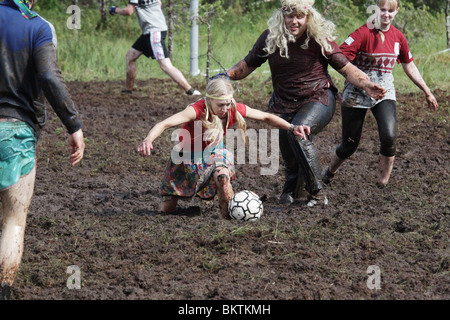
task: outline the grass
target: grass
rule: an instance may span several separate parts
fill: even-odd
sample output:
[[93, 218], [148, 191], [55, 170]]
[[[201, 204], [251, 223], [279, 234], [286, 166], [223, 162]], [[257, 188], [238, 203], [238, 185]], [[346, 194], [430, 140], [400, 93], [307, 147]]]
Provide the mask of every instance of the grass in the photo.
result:
[[[39, 13], [54, 24], [58, 37], [59, 59], [63, 74], [67, 81], [93, 81], [124, 80], [126, 71], [125, 54], [140, 34], [140, 30], [135, 15], [128, 17], [117, 15], [113, 17], [108, 15], [106, 24], [98, 29], [100, 15], [97, 9], [81, 8], [81, 29], [69, 29], [66, 24], [69, 16], [65, 11], [55, 9]], [[270, 9], [249, 13], [245, 18], [228, 11], [221, 22], [210, 21], [212, 37], [211, 41], [213, 58], [210, 62], [210, 75], [223, 71], [223, 67], [227, 69], [246, 56], [259, 35], [266, 27], [266, 22], [271, 13]], [[450, 86], [448, 70], [450, 62], [450, 52], [438, 53], [446, 49], [445, 16], [442, 12], [433, 16], [426, 12], [419, 12], [425, 19], [406, 33], [416, 64], [430, 88], [448, 90]], [[194, 78], [190, 76], [190, 24], [178, 25], [174, 34], [172, 63], [185, 74], [189, 81], [202, 81], [206, 73], [207, 29], [205, 25], [200, 24], [199, 60], [200, 74]], [[328, 18], [336, 23], [337, 35], [336, 42], [341, 43], [356, 28], [364, 23], [367, 14], [360, 8], [361, 13], [356, 18], [351, 14], [356, 7], [337, 6]], [[168, 76], [160, 70], [156, 61], [143, 57], [138, 60], [138, 79], [163, 78]], [[407, 77], [400, 66], [393, 69], [398, 92], [413, 92], [419, 90]], [[257, 81], [257, 87], [270, 76], [267, 62], [248, 77]], [[408, 23], [412, 8], [405, 8], [404, 15], [401, 10], [397, 17], [399, 27]], [[344, 79], [330, 66], [329, 72], [339, 88], [343, 87]]]

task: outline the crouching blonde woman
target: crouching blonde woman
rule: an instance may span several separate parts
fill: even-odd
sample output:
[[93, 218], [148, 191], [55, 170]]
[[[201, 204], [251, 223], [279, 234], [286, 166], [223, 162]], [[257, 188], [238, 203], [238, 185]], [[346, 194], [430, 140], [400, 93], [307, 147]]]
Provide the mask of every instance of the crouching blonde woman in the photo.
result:
[[[175, 212], [179, 199], [190, 200], [195, 196], [205, 199], [211, 199], [217, 194], [222, 218], [229, 219], [228, 210], [228, 202], [234, 194], [231, 181], [235, 179], [235, 171], [233, 154], [224, 147], [223, 137], [232, 126], [236, 124], [241, 133], [245, 135], [246, 125], [244, 118], [262, 121], [272, 126], [291, 131], [295, 135], [302, 139], [306, 139], [310, 131], [309, 127], [301, 125], [293, 125], [278, 116], [249, 107], [244, 104], [235, 102], [233, 95], [234, 91], [230, 81], [221, 77], [209, 81], [206, 88], [206, 97], [188, 106], [182, 111], [175, 114], [156, 124], [150, 131], [142, 143], [138, 146], [137, 151], [141, 156], [146, 157], [150, 155], [155, 140], [164, 130], [181, 125], [184, 130], [190, 134], [190, 139], [180, 138], [181, 150], [190, 150], [190, 156], [188, 161], [179, 161], [173, 157], [173, 152], [164, 174], [161, 189], [162, 200], [159, 211], [166, 213]], [[200, 124], [202, 134], [198, 135], [198, 128]]]

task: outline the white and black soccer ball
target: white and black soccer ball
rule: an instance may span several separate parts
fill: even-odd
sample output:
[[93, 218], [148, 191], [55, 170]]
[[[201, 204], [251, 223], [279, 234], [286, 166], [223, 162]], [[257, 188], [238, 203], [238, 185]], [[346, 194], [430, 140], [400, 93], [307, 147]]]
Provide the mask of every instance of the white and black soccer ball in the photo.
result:
[[232, 197], [229, 203], [228, 210], [229, 214], [232, 219], [246, 221], [254, 221], [259, 219], [263, 213], [263, 204], [258, 195], [253, 192], [248, 190], [244, 190], [237, 193]]

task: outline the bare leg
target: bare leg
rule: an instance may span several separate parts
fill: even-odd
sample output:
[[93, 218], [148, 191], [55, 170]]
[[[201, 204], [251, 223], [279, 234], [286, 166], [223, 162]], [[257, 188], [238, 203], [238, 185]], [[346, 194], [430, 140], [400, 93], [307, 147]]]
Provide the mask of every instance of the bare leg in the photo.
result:
[[2, 204], [2, 236], [0, 242], [0, 280], [1, 284], [12, 285], [14, 281], [21, 262], [24, 248], [24, 236], [28, 209], [31, 203], [34, 188], [36, 172], [36, 165], [29, 174], [23, 177], [14, 185], [0, 193]]
[[379, 156], [378, 177], [378, 185], [381, 187], [386, 186], [389, 180], [392, 171], [395, 158], [395, 156], [389, 157], [384, 156], [380, 154]]
[[342, 159], [337, 156], [337, 154], [334, 154], [332, 159], [328, 167], [323, 171], [322, 176], [322, 180], [326, 185], [330, 184], [333, 180], [337, 170], [342, 164], [346, 159]]
[[136, 68], [136, 61], [142, 54], [142, 52], [137, 50], [133, 48], [130, 48], [127, 53], [126, 56], [126, 90], [132, 91], [134, 87], [134, 83], [136, 78], [137, 69]]
[[230, 174], [228, 169], [223, 167], [219, 167], [214, 173], [214, 178], [218, 191], [219, 202], [219, 206], [221, 213], [221, 217], [225, 219], [230, 219], [228, 212], [228, 205], [231, 198], [233, 197], [234, 193], [230, 180]]
[[178, 198], [176, 197], [168, 197], [164, 199], [163, 200], [160, 205], [159, 211], [163, 213], [171, 213], [175, 211], [178, 202]]
[[163, 71], [169, 75], [178, 85], [186, 91], [187, 91], [192, 88], [190, 84], [187, 81], [181, 71], [174, 66], [173, 65], [169, 57], [158, 61], [160, 65], [162, 71]]

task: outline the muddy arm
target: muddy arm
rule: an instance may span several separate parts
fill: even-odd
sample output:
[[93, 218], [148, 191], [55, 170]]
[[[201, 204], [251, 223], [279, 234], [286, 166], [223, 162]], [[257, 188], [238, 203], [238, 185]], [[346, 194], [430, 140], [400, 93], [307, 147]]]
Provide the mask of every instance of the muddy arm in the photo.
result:
[[353, 85], [366, 91], [370, 96], [376, 100], [379, 100], [383, 98], [386, 92], [386, 90], [376, 83], [370, 81], [369, 77], [366, 74], [351, 63], [348, 63], [342, 68], [337, 71], [346, 78], [347, 81]]
[[153, 150], [153, 141], [163, 133], [167, 129], [190, 121], [194, 121], [196, 118], [196, 112], [192, 106], [188, 106], [187, 108], [167, 118], [162, 121], [155, 124], [141, 144], [138, 146], [137, 150], [140, 155], [144, 157], [151, 155], [151, 150]]
[[251, 67], [249, 67], [245, 61], [246, 60], [241, 60], [234, 66], [227, 71], [227, 73], [229, 76], [231, 80], [240, 80], [246, 77], [256, 69], [257, 68]]
[[411, 63], [402, 63], [402, 66], [404, 70], [407, 75], [418, 88], [419, 88], [425, 93], [427, 102], [430, 109], [434, 111], [438, 110], [438, 104], [436, 99], [429, 88], [428, 87], [422, 77], [417, 67], [414, 62], [409, 62]]
[[292, 125], [288, 122], [280, 117], [276, 115], [246, 106], [246, 118], [247, 118], [259, 121], [263, 121], [268, 124], [275, 127], [285, 130], [291, 131], [296, 135], [300, 136], [304, 139], [307, 139], [307, 137], [310, 133], [310, 126], [297, 125], [297, 126]]
[[80, 129], [82, 125], [65, 83], [58, 65], [56, 49], [52, 43], [46, 43], [32, 53], [35, 67], [37, 72], [40, 85], [47, 99], [57, 115], [67, 129], [68, 133], [72, 134]]

